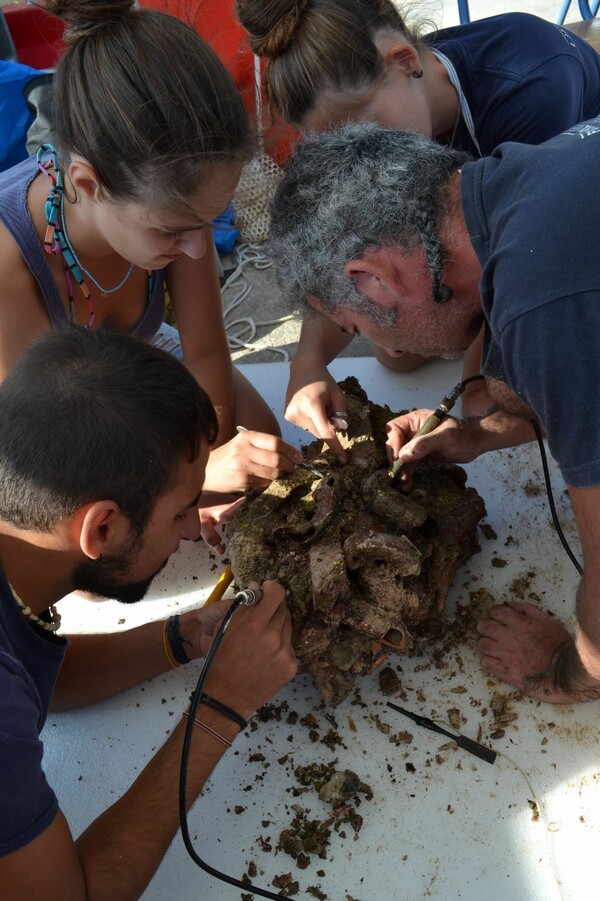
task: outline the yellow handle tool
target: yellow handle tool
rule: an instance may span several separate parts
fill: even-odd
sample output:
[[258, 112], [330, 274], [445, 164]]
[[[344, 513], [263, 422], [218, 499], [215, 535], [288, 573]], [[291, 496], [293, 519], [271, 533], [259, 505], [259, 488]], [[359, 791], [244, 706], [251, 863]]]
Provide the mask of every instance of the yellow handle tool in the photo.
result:
[[220, 577], [212, 591], [205, 602], [205, 606], [219, 601], [222, 597], [234, 578], [231, 565], [228, 565]]

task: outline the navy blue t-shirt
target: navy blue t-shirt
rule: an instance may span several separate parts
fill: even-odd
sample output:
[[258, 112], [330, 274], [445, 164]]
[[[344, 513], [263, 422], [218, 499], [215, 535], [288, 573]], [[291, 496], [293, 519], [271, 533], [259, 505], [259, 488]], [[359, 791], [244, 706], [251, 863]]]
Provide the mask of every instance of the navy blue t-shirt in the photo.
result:
[[600, 484], [600, 259], [598, 251], [598, 224], [600, 220], [600, 118], [595, 118], [537, 146], [512, 143], [501, 144], [492, 156], [462, 166], [461, 203], [470, 237], [482, 268], [481, 295], [488, 331], [482, 364], [483, 373], [504, 381], [535, 410], [547, 432], [549, 447], [568, 485], [580, 488]]
[[[562, 27], [528, 14], [508, 13], [437, 32], [425, 39], [428, 44], [444, 53], [454, 65], [473, 118], [474, 130], [483, 155], [490, 154], [500, 143], [510, 140], [533, 144], [541, 143], [577, 123], [600, 115], [600, 55], [583, 40]], [[454, 146], [479, 157], [462, 117], [455, 133]]]
[[0, 568], [0, 856], [10, 854], [31, 842], [50, 825], [58, 809], [57, 798], [47, 782], [42, 767], [43, 747], [39, 737], [46, 718], [53, 690], [68, 641], [35, 628], [23, 615], [12, 595], [4, 574]]

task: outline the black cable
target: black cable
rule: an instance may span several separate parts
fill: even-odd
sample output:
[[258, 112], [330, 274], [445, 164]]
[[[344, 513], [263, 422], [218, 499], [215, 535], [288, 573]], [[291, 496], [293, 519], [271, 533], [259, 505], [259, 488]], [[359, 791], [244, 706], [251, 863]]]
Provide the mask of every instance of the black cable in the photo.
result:
[[[229, 624], [238, 607], [247, 600], [247, 592], [239, 592], [235, 597], [216, 633], [200, 673], [197, 684], [191, 699], [189, 715], [186, 722], [182, 749], [179, 786], [179, 805], [180, 825], [184, 844], [192, 860], [207, 873], [227, 883], [259, 896], [279, 901], [280, 895], [259, 887], [249, 882], [243, 882], [218, 870], [202, 860], [194, 849], [188, 827], [186, 798], [187, 790], [187, 775], [189, 756], [197, 708], [200, 704], [204, 685], [214, 658]], [[546, 454], [540, 429], [537, 420], [533, 419], [531, 421], [539, 446], [549, 504], [555, 527], [565, 550], [578, 572], [582, 574], [583, 570], [570, 548], [560, 525], [554, 502]], [[476, 375], [465, 379], [455, 387], [453, 402], [459, 397], [466, 385], [473, 381], [483, 379], [483, 375]]]
[[197, 708], [200, 704], [203, 688], [213, 661], [228, 626], [235, 612], [240, 605], [248, 602], [248, 593], [252, 591], [248, 590], [237, 593], [216, 633], [201, 670], [196, 687], [191, 699], [189, 715], [186, 724], [182, 748], [179, 785], [179, 809], [180, 825], [184, 844], [189, 855], [198, 866], [211, 875], [225, 882], [240, 888], [244, 891], [280, 901], [281, 896], [270, 891], [256, 886], [249, 882], [243, 882], [220, 871], [203, 861], [194, 849], [188, 828], [186, 799], [188, 762]]
[[553, 522], [561, 542], [568, 556], [579, 574], [583, 576], [583, 570], [577, 559], [571, 549], [562, 530], [558, 517], [554, 502], [546, 453], [538, 421], [534, 417], [530, 421], [534, 430], [537, 439], [541, 457], [546, 489]]

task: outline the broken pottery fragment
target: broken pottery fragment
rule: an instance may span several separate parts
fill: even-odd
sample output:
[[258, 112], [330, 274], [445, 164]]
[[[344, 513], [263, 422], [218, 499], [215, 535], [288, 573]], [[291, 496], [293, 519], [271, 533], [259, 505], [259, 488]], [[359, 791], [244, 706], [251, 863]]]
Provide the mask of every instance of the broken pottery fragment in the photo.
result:
[[444, 464], [423, 461], [415, 471], [412, 490], [406, 495], [389, 479], [385, 447], [385, 423], [396, 415], [387, 408], [371, 403], [355, 378], [340, 383], [347, 396], [348, 431], [339, 435], [348, 456], [347, 464], [339, 464], [323, 443], [316, 440], [305, 448], [307, 461], [325, 474], [322, 480], [302, 468], [272, 483], [261, 495], [247, 502], [226, 530], [227, 547], [237, 585], [242, 586], [253, 580], [278, 579], [289, 591], [294, 644], [304, 670], [310, 673], [326, 703], [339, 704], [350, 693], [357, 675], [371, 672], [393, 651], [409, 651], [412, 633], [423, 623], [443, 617], [447, 594], [458, 569], [478, 549], [477, 524], [485, 514], [484, 502], [473, 488], [466, 488], [464, 469]]

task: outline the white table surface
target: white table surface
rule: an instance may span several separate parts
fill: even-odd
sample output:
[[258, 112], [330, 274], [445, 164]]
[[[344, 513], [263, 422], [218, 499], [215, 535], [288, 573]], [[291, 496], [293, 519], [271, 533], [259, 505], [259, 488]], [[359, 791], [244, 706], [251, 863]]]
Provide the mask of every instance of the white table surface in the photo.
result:
[[[600, 850], [600, 783], [598, 703], [560, 709], [525, 699], [511, 704], [519, 717], [492, 746], [504, 754], [491, 766], [459, 750], [438, 750], [447, 740], [415, 726], [386, 707], [375, 675], [358, 680], [365, 709], [345, 701], [334, 713], [345, 748], [310, 743], [306, 727], [271, 721], [238, 738], [189, 816], [198, 853], [214, 866], [241, 878], [251, 860], [259, 867], [255, 883], [271, 889], [272, 876], [290, 871], [300, 883], [300, 898], [308, 886], [319, 886], [329, 899], [376, 901], [459, 898], [468, 901], [586, 901], [600, 897], [596, 864]], [[90, 709], [50, 716], [43, 733], [46, 772], [75, 835], [125, 790], [180, 716], [200, 669], [192, 664]], [[509, 599], [512, 580], [533, 570], [531, 589], [565, 622], [572, 623], [577, 576], [552, 528], [545, 493], [533, 495], [523, 487], [530, 481], [543, 485], [537, 448], [533, 446], [495, 453], [466, 467], [470, 482], [483, 496], [497, 540], [480, 539], [482, 549], [459, 574], [451, 596], [452, 604], [468, 598], [468, 592], [484, 586], [500, 601]], [[328, 856], [301, 872], [287, 854], [261, 851], [258, 838], [270, 836], [273, 844], [292, 819], [291, 804], [298, 803], [324, 821], [330, 811], [312, 791], [295, 799], [293, 767], [315, 761], [329, 762], [337, 755], [339, 768], [350, 768], [373, 787], [374, 797], [359, 808], [365, 824], [355, 842], [350, 828], [345, 839], [333, 833]], [[481, 674], [473, 640], [450, 655], [448, 668], [437, 669], [423, 658], [394, 657], [407, 698], [399, 704], [424, 715], [447, 720], [447, 709], [458, 707], [467, 721], [461, 731], [475, 738], [480, 724], [487, 737], [493, 720], [489, 705], [494, 690], [507, 695], [512, 689]], [[202, 545], [184, 542], [144, 601], [134, 607], [69, 598], [60, 603], [66, 629], [114, 631], [185, 609], [205, 597], [221, 572]], [[331, 365], [336, 379], [355, 374], [372, 399], [397, 408], [435, 405], [460, 377], [459, 364], [439, 362], [405, 376], [386, 372], [374, 359], [342, 358]], [[179, 834], [143, 897], [146, 901], [240, 898], [240, 891], [205, 875], [188, 857]], [[287, 380], [286, 364], [261, 364], [241, 367], [280, 417]], [[317, 707], [319, 699], [308, 677], [300, 677], [276, 698], [301, 716]], [[559, 472], [552, 467], [558, 509], [568, 538], [579, 554], [579, 544]], [[396, 746], [375, 725], [369, 715], [376, 714], [395, 731], [408, 730], [414, 736], [411, 744]], [[305, 433], [283, 422], [284, 437], [300, 445]], [[528, 801], [534, 792], [541, 804], [542, 821], [534, 821]], [[315, 712], [323, 735], [329, 727], [322, 711]], [[493, 554], [508, 561], [503, 569], [490, 566]], [[254, 753], [264, 754], [265, 761], [249, 761]], [[286, 766], [277, 762], [288, 753]]]

